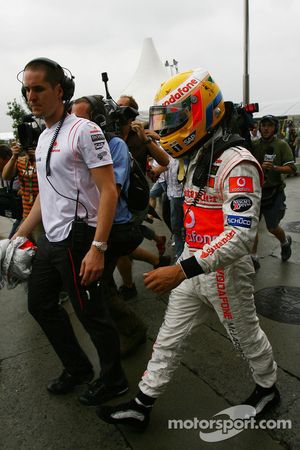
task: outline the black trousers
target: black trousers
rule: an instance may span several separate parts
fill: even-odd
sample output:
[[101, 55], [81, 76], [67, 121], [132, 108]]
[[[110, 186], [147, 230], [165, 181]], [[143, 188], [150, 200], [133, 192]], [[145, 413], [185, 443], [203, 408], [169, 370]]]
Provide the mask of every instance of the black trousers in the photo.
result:
[[117, 384], [123, 381], [125, 377], [120, 362], [120, 344], [117, 331], [108, 311], [106, 301], [108, 288], [105, 279], [109, 278], [117, 257], [114, 252], [105, 254], [106, 277], [101, 280], [86, 287], [81, 286], [78, 274], [82, 259], [88, 250], [94, 235], [94, 229], [89, 229], [85, 245], [81, 248], [72, 248], [70, 239], [57, 243], [49, 242], [46, 236], [42, 236], [38, 243], [38, 250], [34, 260], [28, 286], [28, 307], [29, 311], [42, 328], [65, 368], [72, 374], [87, 372], [93, 367], [81, 348], [75, 335], [67, 312], [59, 304], [59, 293], [62, 289], [68, 292], [75, 312], [77, 316], [85, 328], [97, 350], [100, 362], [101, 370], [100, 376], [105, 384], [110, 385]]

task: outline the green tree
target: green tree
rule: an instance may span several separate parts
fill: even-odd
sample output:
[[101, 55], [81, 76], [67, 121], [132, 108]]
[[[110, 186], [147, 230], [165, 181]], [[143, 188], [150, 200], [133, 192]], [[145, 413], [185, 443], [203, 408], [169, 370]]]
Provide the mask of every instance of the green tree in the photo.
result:
[[11, 102], [7, 103], [8, 107], [8, 111], [6, 114], [12, 118], [13, 122], [12, 126], [13, 130], [13, 133], [16, 139], [18, 138], [18, 132], [17, 128], [20, 123], [21, 123], [24, 116], [30, 113], [24, 109], [22, 105], [17, 103], [16, 99], [15, 99]]

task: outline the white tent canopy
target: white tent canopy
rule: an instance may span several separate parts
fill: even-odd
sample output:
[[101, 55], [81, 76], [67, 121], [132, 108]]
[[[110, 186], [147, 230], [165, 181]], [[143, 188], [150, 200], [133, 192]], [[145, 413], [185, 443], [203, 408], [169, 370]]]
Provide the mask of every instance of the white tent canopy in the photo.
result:
[[298, 116], [300, 113], [300, 98], [296, 99], [286, 100], [279, 101], [259, 102], [259, 113], [254, 114], [257, 117], [261, 117], [265, 115], [271, 114], [278, 117], [283, 116]]
[[14, 138], [14, 136], [12, 132], [1, 132], [0, 135], [0, 140], [6, 141], [13, 140]]
[[131, 81], [121, 95], [130, 95], [134, 97], [139, 106], [140, 115], [147, 115], [150, 106], [153, 105], [154, 97], [162, 82], [170, 78], [170, 76], [160, 58], [154, 45], [152, 38], [149, 37], [144, 39], [141, 55], [137, 69]]

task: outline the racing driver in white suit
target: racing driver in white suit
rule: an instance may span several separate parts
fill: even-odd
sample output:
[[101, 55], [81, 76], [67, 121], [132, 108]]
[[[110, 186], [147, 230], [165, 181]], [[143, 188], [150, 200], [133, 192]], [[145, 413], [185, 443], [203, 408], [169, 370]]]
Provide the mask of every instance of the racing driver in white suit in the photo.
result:
[[210, 311], [215, 311], [229, 336], [234, 346], [248, 362], [256, 385], [252, 394], [243, 404], [251, 405], [259, 415], [266, 408], [279, 402], [280, 396], [275, 385], [277, 366], [274, 360], [271, 346], [265, 334], [260, 327], [254, 303], [252, 278], [254, 271], [250, 256], [253, 245], [259, 219], [261, 188], [263, 177], [259, 164], [247, 149], [243, 147], [243, 139], [237, 135], [229, 134], [224, 125], [226, 117], [224, 101], [220, 89], [206, 70], [198, 69], [175, 75], [162, 85], [155, 98], [155, 106], [150, 108], [150, 126], [161, 135], [161, 146], [176, 158], [180, 158], [180, 165], [185, 171], [184, 194], [184, 221], [186, 233], [185, 250], [176, 265], [157, 269], [144, 275], [146, 287], [157, 293], [171, 292], [165, 318], [154, 345], [151, 359], [139, 384], [139, 390], [135, 398], [128, 403], [115, 406], [100, 406], [97, 415], [106, 422], [127, 424], [137, 428], [144, 428], [148, 425], [150, 412], [155, 401], [164, 391], [181, 359], [185, 340], [197, 319], [204, 321]]

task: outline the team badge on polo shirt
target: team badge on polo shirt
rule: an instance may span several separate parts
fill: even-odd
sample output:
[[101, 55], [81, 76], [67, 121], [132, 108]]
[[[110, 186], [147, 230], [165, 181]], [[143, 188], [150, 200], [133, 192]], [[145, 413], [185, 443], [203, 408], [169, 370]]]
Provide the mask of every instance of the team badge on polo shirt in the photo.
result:
[[253, 181], [252, 177], [244, 176], [240, 176], [236, 177], [229, 177], [229, 193], [246, 192], [253, 192]]

